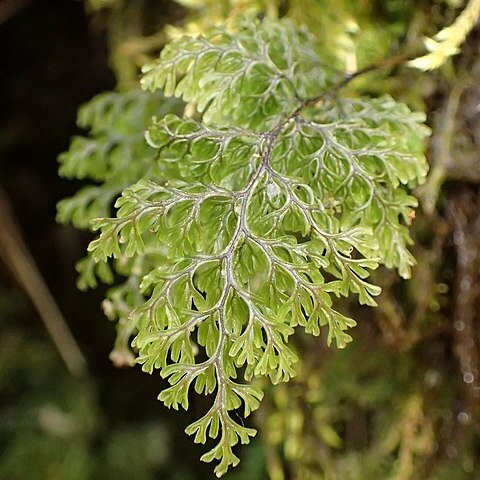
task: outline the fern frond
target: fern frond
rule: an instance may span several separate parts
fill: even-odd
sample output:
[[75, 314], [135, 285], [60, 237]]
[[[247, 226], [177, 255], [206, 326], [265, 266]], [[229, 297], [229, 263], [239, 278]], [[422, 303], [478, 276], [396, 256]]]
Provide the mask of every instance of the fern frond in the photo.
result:
[[60, 166], [59, 174], [68, 178], [85, 179], [93, 180], [97, 184], [84, 187], [72, 197], [62, 200], [58, 206], [57, 220], [63, 223], [70, 223], [79, 228], [87, 228], [91, 219], [110, 214], [112, 204], [122, 190], [138, 179], [147, 174], [154, 166], [150, 155], [150, 151], [144, 140], [144, 132], [154, 113], [160, 115], [180, 110], [180, 102], [173, 99], [166, 100], [159, 92], [151, 93], [138, 90], [133, 90], [123, 93], [110, 92], [98, 95], [79, 110], [77, 123], [80, 128], [88, 131], [88, 136], [75, 136], [69, 150], [59, 157]]
[[[243, 406], [245, 416], [258, 407], [263, 393], [249, 383], [254, 377], [268, 376], [274, 384], [295, 376], [296, 351], [287, 343], [297, 327], [317, 336], [327, 326], [327, 340], [342, 348], [352, 339], [346, 331], [356, 323], [336, 310], [333, 297], [356, 294], [361, 304], [373, 305], [380, 289], [367, 281], [370, 274], [381, 262], [408, 277], [413, 258], [406, 248], [410, 242], [407, 225], [416, 202], [407, 191], [423, 181], [427, 170], [421, 144], [428, 131], [422, 125], [423, 118], [390, 98], [346, 100], [335, 96], [333, 75], [323, 67], [308, 33], [287, 21], [265, 22], [241, 21], [234, 34], [218, 29], [198, 38], [182, 37], [164, 48], [159, 60], [144, 68], [143, 87], [154, 92], [158, 89], [197, 104], [199, 117], [187, 119], [158, 111], [147, 130], [146, 143], [137, 146], [146, 163], [127, 173], [131, 181], [116, 202], [116, 217], [97, 218], [91, 225], [101, 233], [89, 246], [91, 261], [85, 262], [86, 282], [93, 283], [94, 263], [105, 266], [113, 256], [116, 270], [135, 279], [119, 291], [116, 304], [125, 307], [125, 312], [107, 302], [111, 315], [125, 317], [123, 335], [133, 334], [139, 362], [147, 373], [158, 369], [171, 385], [158, 396], [170, 408], [188, 408], [190, 390], [213, 396], [213, 403], [206, 415], [186, 429], [201, 444], [210, 436], [219, 442], [202, 460], [220, 460], [214, 472], [220, 476], [239, 462], [232, 449], [238, 442], [247, 443], [255, 431], [232, 421], [231, 412]], [[99, 155], [107, 172], [120, 176], [110, 155]], [[95, 172], [86, 153], [84, 167], [72, 165], [72, 174]], [[100, 124], [89, 116], [93, 130], [103, 135]]]
[[203, 113], [202, 121], [209, 125], [227, 125], [268, 130], [287, 114], [292, 113], [299, 105], [299, 99], [312, 96], [327, 85], [327, 76], [324, 67], [316, 54], [310, 35], [305, 31], [296, 27], [290, 21], [268, 22], [257, 25], [253, 21], [242, 19], [236, 26], [235, 34], [221, 29], [212, 30], [205, 36], [194, 37], [184, 36], [168, 44], [161, 53], [159, 60], [143, 67], [144, 76], [141, 83], [143, 88], [154, 91], [161, 88], [166, 96], [177, 96], [188, 102], [194, 102], [199, 112]]

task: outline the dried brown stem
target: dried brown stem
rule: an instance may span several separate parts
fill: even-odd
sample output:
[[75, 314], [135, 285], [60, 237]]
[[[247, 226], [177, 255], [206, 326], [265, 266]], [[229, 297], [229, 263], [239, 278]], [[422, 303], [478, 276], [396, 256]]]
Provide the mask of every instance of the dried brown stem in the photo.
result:
[[57, 349], [72, 375], [80, 376], [86, 372], [86, 361], [68, 327], [64, 318], [43, 279], [29, 251], [22, 239], [7, 197], [4, 191], [0, 188], [0, 257], [11, 271], [19, 284], [28, 295], [38, 312]]

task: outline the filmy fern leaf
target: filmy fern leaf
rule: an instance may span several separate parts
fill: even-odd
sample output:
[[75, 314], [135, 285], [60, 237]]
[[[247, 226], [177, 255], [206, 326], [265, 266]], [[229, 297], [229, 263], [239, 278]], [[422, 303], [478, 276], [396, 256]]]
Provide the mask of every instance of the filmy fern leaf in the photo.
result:
[[111, 92], [98, 95], [79, 110], [77, 126], [90, 132], [88, 137], [80, 136], [74, 137], [69, 150], [59, 157], [60, 165], [59, 174], [68, 178], [89, 179], [96, 183], [81, 188], [73, 197], [61, 201], [58, 206], [57, 219], [62, 222], [70, 222], [78, 228], [86, 228], [93, 218], [110, 215], [112, 204], [121, 191], [135, 181], [145, 176], [152, 167], [150, 159], [151, 152], [144, 140], [144, 131], [154, 114], [160, 115], [178, 110], [181, 102], [174, 99], [167, 100], [158, 92], [152, 93], [134, 90], [122, 93]]
[[143, 68], [144, 76], [141, 83], [144, 89], [152, 90], [163, 89], [166, 96], [177, 96], [188, 102], [194, 102], [203, 114], [203, 121], [207, 123], [269, 130], [298, 107], [298, 98], [310, 98], [328, 85], [327, 73], [314, 49], [309, 33], [288, 22], [263, 22], [261, 29], [249, 21], [240, 21], [235, 32], [231, 34], [223, 29], [212, 30], [209, 35], [195, 38], [185, 36], [165, 47], [159, 60]]
[[[263, 393], [249, 381], [258, 376], [268, 376], [274, 384], [292, 378], [297, 355], [287, 342], [298, 326], [316, 336], [324, 326], [328, 331], [328, 343], [335, 342], [341, 349], [352, 339], [346, 330], [356, 324], [335, 309], [332, 297], [356, 294], [361, 304], [373, 305], [380, 289], [367, 281], [371, 271], [382, 263], [408, 277], [413, 259], [406, 246], [410, 243], [407, 226], [417, 201], [407, 191], [423, 181], [427, 169], [421, 146], [427, 131], [422, 125], [423, 118], [390, 98], [370, 99], [338, 98], [332, 73], [323, 66], [308, 34], [287, 21], [258, 23], [243, 21], [233, 33], [217, 29], [199, 38], [183, 37], [166, 46], [158, 61], [144, 67], [143, 87], [155, 93], [157, 89], [197, 105], [198, 117], [187, 119], [158, 111], [149, 126], [141, 152], [147, 166], [130, 174], [130, 183], [116, 203], [116, 216], [99, 218], [92, 223], [101, 235], [89, 245], [90, 261], [102, 266], [111, 257], [136, 279], [140, 293], [128, 318], [128, 333], [134, 333], [133, 347], [139, 352], [137, 360], [149, 374], [158, 368], [171, 385], [158, 396], [167, 406], [188, 408], [190, 390], [214, 396], [210, 410], [186, 430], [203, 444], [208, 436], [219, 439], [217, 446], [202, 457], [204, 461], [220, 460], [214, 472], [220, 476], [239, 461], [231, 449], [237, 443], [247, 443], [255, 431], [234, 421], [231, 412], [242, 407], [245, 416], [258, 407]], [[112, 157], [99, 153], [99, 177]]]

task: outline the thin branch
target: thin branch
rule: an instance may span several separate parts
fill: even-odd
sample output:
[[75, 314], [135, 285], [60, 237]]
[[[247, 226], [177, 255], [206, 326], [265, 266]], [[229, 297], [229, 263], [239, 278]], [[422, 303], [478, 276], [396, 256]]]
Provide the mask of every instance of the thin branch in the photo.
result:
[[365, 67], [357, 71], [350, 74], [345, 75], [345, 77], [332, 88], [332, 92], [336, 93], [352, 81], [358, 77], [371, 72], [383, 69], [393, 68], [404, 64], [413, 57], [410, 55], [403, 54], [381, 60]]
[[19, 228], [16, 224], [6, 193], [0, 188], [0, 257], [10, 269], [20, 285], [28, 295], [38, 312], [47, 330], [66, 365], [72, 375], [78, 377], [83, 375], [86, 371], [86, 361], [67, 325], [64, 318], [43, 279], [29, 251], [21, 237]]

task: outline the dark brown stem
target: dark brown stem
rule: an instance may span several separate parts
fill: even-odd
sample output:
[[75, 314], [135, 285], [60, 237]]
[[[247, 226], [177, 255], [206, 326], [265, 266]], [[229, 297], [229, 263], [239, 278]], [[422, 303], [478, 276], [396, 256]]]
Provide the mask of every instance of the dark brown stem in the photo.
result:
[[383, 69], [393, 68], [401, 65], [416, 57], [409, 55], [403, 54], [397, 56], [391, 57], [372, 64], [353, 73], [347, 75], [339, 82], [332, 88], [334, 94], [347, 85], [353, 80], [362, 75], [375, 71]]

